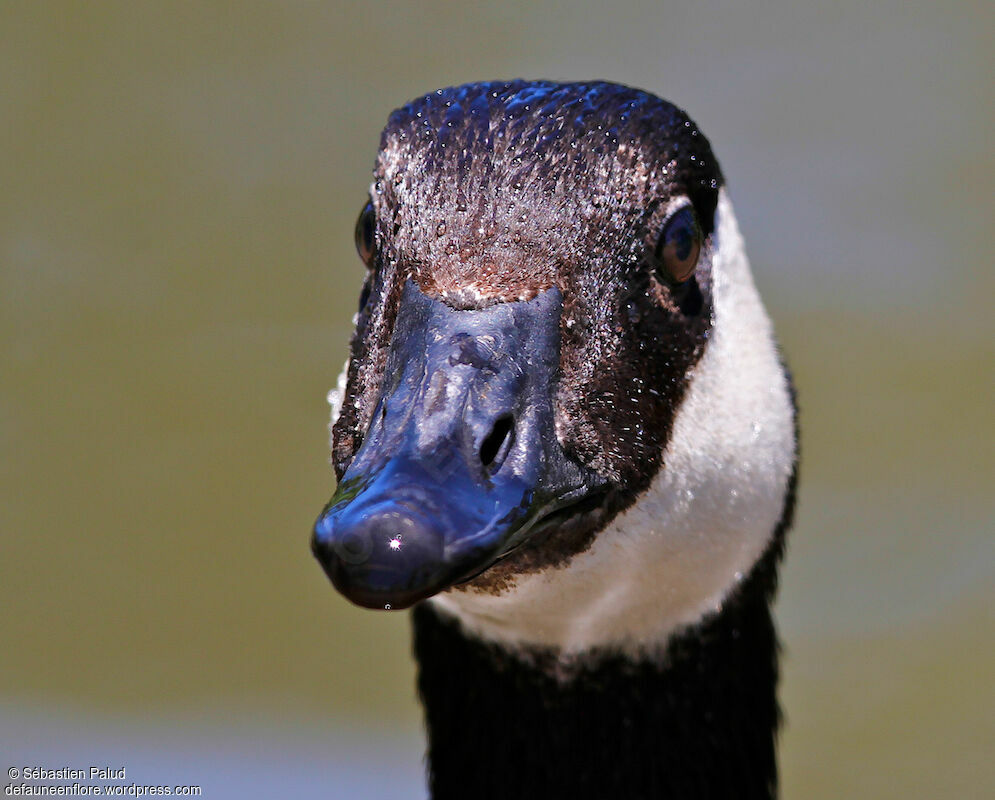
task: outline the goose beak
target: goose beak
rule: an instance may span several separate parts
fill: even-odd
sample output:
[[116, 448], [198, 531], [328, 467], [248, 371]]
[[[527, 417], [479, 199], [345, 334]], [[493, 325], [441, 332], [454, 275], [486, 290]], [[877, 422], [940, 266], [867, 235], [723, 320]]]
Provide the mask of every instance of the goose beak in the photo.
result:
[[337, 589], [355, 604], [371, 608], [401, 609], [474, 576], [524, 542], [544, 518], [587, 499], [603, 488], [601, 479], [569, 458], [560, 447], [554, 430], [553, 401], [559, 365], [559, 325], [563, 301], [557, 288], [548, 289], [532, 300], [500, 303], [478, 310], [457, 310], [424, 294], [409, 280], [403, 291], [380, 394], [370, 425], [335, 494], [315, 524], [311, 548]]

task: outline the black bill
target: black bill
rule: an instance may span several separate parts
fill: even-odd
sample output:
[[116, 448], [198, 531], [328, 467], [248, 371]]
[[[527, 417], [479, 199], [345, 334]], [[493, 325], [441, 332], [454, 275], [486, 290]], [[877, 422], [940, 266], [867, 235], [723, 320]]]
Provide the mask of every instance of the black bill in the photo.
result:
[[403, 608], [477, 574], [527, 540], [542, 520], [586, 500], [602, 488], [602, 480], [567, 457], [558, 443], [554, 428], [553, 403], [559, 366], [559, 326], [563, 300], [558, 289], [551, 288], [529, 301], [499, 303], [480, 310], [457, 310], [425, 295], [410, 280], [404, 288], [378, 403], [361, 446], [315, 526], [311, 547], [338, 590], [357, 604], [372, 608]]

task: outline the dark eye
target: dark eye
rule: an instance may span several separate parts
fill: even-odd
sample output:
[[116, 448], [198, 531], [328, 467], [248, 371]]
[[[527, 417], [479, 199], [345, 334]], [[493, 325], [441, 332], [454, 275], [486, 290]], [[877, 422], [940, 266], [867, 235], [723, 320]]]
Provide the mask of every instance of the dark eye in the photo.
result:
[[375, 250], [375, 214], [372, 202], [368, 200], [360, 213], [355, 226], [355, 242], [358, 254], [368, 268], [372, 266]]
[[692, 206], [684, 206], [672, 215], [666, 223], [656, 247], [657, 260], [663, 272], [662, 278], [669, 283], [682, 283], [692, 276], [696, 267], [701, 247], [702, 233]]

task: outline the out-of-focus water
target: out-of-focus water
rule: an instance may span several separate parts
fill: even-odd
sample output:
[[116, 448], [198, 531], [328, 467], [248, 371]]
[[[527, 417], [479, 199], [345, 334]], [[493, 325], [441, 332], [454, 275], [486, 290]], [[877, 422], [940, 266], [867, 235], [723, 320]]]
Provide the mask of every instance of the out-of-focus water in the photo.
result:
[[352, 225], [365, 197], [379, 130], [391, 108], [435, 86], [491, 77], [607, 78], [641, 86], [685, 105], [711, 139], [725, 171], [756, 269], [800, 391], [804, 451], [798, 523], [791, 536], [778, 607], [784, 644], [782, 766], [786, 798], [987, 796], [993, 792], [993, 476], [992, 159], [991, 8], [985, 4], [843, 3], [826, 8], [702, 2], [678, 8], [634, 2], [584, 9], [565, 4], [370, 4], [4, 4], [0, 9], [0, 617], [0, 755], [18, 765], [57, 767], [95, 760], [125, 763], [141, 783], [202, 783], [208, 797], [278, 796], [281, 776], [297, 775], [284, 796], [419, 797], [420, 741], [405, 616], [361, 612], [336, 596], [307, 550], [310, 525], [332, 490], [324, 397], [344, 357], [362, 269], [352, 250]]

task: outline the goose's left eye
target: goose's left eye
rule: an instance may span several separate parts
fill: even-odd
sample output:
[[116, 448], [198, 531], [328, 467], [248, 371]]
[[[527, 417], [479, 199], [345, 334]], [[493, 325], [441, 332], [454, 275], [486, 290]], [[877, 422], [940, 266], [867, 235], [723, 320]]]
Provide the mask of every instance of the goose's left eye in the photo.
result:
[[369, 199], [360, 213], [355, 226], [355, 242], [358, 254], [368, 268], [372, 267], [375, 250], [375, 213], [372, 203]]
[[657, 260], [664, 273], [661, 277], [669, 283], [683, 283], [693, 275], [700, 254], [702, 235], [694, 210], [691, 206], [684, 206], [672, 215], [666, 223], [656, 247]]

